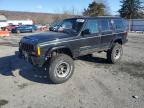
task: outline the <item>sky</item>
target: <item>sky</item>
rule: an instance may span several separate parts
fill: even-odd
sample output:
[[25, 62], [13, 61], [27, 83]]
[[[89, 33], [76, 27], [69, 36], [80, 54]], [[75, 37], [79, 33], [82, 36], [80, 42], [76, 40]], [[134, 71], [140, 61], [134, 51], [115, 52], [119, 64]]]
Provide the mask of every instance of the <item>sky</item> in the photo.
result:
[[[52, 13], [61, 13], [65, 11], [72, 10], [70, 11], [74, 10], [76, 13], [80, 14], [84, 9], [85, 8], [87, 8], [89, 3], [90, 3], [94, 0], [0, 0], [0, 10], [4, 10], [17, 11], [22, 11], [35, 12]], [[104, 0], [108, 5], [110, 9], [111, 14], [113, 15], [118, 14], [117, 12], [120, 7], [120, 0]], [[98, 1], [102, 1], [100, 0], [95, 0]]]

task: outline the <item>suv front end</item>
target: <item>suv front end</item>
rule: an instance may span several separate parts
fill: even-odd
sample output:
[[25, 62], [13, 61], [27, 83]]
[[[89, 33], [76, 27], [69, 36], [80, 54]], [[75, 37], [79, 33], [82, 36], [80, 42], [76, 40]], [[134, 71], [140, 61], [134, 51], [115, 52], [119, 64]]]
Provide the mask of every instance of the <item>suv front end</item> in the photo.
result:
[[19, 43], [19, 50], [20, 56], [26, 60], [28, 62], [35, 66], [42, 67], [42, 65], [43, 65], [45, 61], [45, 57], [42, 56], [41, 49], [38, 45], [36, 41], [35, 43], [34, 40], [30, 40], [30, 39], [23, 38]]

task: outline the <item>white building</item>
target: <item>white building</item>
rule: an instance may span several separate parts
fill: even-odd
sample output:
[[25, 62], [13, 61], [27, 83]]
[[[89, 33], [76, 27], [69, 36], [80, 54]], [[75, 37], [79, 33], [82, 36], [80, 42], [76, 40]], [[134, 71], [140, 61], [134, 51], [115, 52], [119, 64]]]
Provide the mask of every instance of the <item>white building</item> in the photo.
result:
[[0, 28], [8, 26], [7, 19], [4, 15], [0, 15]]
[[33, 25], [33, 21], [28, 19], [29, 20], [7, 20], [7, 19], [4, 15], [0, 15], [0, 29], [9, 25]]
[[33, 25], [33, 21], [31, 20], [9, 20], [6, 22], [10, 25]]

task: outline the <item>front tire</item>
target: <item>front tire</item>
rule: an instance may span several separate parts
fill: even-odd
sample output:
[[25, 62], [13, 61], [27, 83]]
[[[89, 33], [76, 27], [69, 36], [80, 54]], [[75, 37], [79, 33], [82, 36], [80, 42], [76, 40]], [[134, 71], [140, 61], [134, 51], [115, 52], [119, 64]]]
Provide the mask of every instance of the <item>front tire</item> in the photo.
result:
[[53, 59], [50, 60], [49, 69], [49, 77], [52, 82], [53, 83], [58, 84], [66, 82], [69, 78], [70, 79], [73, 73], [74, 69], [74, 63], [72, 59], [72, 58], [67, 55], [63, 54], [58, 54], [60, 55], [57, 55], [51, 58]]
[[114, 64], [119, 62], [121, 60], [123, 53], [122, 45], [118, 43], [114, 43], [114, 44], [111, 49], [107, 51], [107, 58], [109, 62]]

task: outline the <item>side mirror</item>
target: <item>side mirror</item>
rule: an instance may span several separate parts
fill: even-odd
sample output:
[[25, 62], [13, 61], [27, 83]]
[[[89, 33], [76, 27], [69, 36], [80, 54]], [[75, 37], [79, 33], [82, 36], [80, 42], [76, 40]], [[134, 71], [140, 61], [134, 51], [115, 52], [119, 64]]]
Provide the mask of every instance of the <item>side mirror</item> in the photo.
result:
[[90, 34], [90, 33], [89, 29], [85, 29], [87, 30], [82, 31], [82, 36]]

